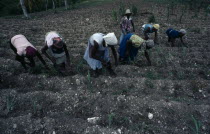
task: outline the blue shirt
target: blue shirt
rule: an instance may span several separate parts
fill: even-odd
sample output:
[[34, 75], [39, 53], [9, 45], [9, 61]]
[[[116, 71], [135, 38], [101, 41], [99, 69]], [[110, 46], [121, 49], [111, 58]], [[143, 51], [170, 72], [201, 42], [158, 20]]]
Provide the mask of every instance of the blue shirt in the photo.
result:
[[179, 38], [180, 36], [179, 35], [179, 31], [177, 31], [171, 28], [169, 28], [166, 32], [166, 35], [167, 33], [168, 37], [175, 38]]
[[[155, 31], [151, 30], [153, 29], [153, 25], [149, 24], [145, 24], [144, 31], [150, 32], [148, 33], [153, 33]], [[151, 29], [149, 31], [146, 30], [148, 30], [149, 27]]]
[[133, 59], [137, 56], [138, 50], [139, 49], [132, 46], [131, 50], [130, 48], [130, 53], [129, 57], [127, 57], [125, 57], [126, 48], [126, 44], [129, 39], [130, 41], [130, 39], [133, 34], [134, 33], [130, 33], [126, 35], [125, 35], [122, 41], [121, 40], [120, 46], [118, 52], [119, 52], [119, 56], [122, 58], [126, 58], [128, 61], [128, 58], [130, 58], [130, 60], [135, 60]]

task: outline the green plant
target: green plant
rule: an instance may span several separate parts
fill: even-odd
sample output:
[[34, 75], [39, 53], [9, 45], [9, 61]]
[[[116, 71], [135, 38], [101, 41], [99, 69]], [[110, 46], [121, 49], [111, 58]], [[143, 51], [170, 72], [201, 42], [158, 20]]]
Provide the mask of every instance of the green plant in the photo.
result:
[[83, 65], [84, 64], [83, 60], [81, 61], [80, 61], [76, 68], [77, 69], [77, 73], [79, 74], [83, 73], [80, 71], [82, 71]]
[[138, 11], [137, 7], [134, 5], [133, 4], [131, 8], [132, 10], [133, 16], [137, 15]]
[[191, 118], [193, 122], [194, 126], [195, 127], [191, 127], [190, 125], [190, 129], [192, 130], [194, 134], [202, 134], [200, 133], [201, 127], [202, 125], [200, 121], [196, 120], [194, 116], [192, 115], [191, 114]]
[[12, 111], [14, 110], [15, 102], [15, 98], [9, 95], [7, 96], [6, 97], [6, 104], [7, 114], [8, 114]]
[[36, 100], [34, 100], [32, 101], [33, 105], [33, 114], [36, 115], [38, 107], [37, 108], [37, 104]]
[[155, 23], [156, 21], [154, 14], [153, 14], [148, 18], [148, 22], [151, 23]]
[[121, 2], [119, 6], [119, 14], [120, 16], [124, 16], [125, 12], [125, 5]]
[[108, 115], [108, 122], [110, 128], [113, 122], [113, 119], [115, 115], [115, 114], [112, 113]]
[[205, 8], [205, 19], [207, 19], [209, 14], [210, 14], [210, 5], [207, 5], [209, 6]]
[[92, 82], [90, 72], [88, 69], [87, 80], [87, 86], [88, 90], [92, 91], [90, 92], [94, 91], [92, 89], [92, 84], [91, 80]]
[[118, 18], [117, 17], [117, 11], [116, 10], [112, 10], [112, 16], [113, 20], [117, 22]]

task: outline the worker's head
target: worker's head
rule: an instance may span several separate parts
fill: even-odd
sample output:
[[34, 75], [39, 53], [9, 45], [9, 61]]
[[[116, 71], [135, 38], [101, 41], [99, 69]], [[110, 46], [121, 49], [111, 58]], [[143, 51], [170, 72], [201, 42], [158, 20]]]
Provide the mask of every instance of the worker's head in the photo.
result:
[[114, 46], [118, 44], [118, 41], [114, 33], [108, 33], [107, 35], [103, 36], [104, 41], [103, 42], [104, 46], [107, 46], [105, 47], [110, 46]]
[[132, 14], [130, 10], [131, 9], [127, 9], [125, 13], [125, 16], [131, 16]]
[[179, 36], [183, 36], [187, 33], [185, 29], [180, 29], [179, 34], [181, 35]]
[[155, 32], [159, 30], [160, 26], [159, 24], [154, 24], [152, 30]]
[[26, 49], [26, 57], [30, 58], [36, 56], [36, 54], [37, 50], [34, 48], [30, 46], [29, 45]]
[[59, 38], [54, 38], [53, 41], [53, 45], [58, 48], [62, 48], [64, 44], [64, 42], [60, 39], [62, 38], [57, 37]]

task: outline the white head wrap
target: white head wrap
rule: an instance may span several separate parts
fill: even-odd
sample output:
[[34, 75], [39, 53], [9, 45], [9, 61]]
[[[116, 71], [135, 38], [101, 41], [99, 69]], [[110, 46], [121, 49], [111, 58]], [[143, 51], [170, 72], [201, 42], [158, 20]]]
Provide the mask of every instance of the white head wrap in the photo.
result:
[[107, 35], [103, 36], [103, 38], [105, 41], [106, 45], [117, 45], [118, 43], [118, 41], [114, 33], [108, 33]]
[[182, 34], [186, 34], [186, 30], [184, 29], [180, 29], [180, 31]]

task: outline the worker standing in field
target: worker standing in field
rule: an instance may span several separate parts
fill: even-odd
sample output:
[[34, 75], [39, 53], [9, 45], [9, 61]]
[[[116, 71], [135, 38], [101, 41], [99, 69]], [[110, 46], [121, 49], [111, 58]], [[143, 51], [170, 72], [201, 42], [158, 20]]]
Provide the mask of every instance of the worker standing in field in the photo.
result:
[[[16, 60], [20, 62], [26, 71], [29, 68], [25, 65], [29, 65], [31, 67], [35, 67], [35, 63], [34, 58], [36, 55], [46, 68], [47, 69], [49, 69], [42, 57], [35, 47], [28, 41], [24, 35], [18, 34], [20, 35], [15, 35], [15, 36], [11, 38], [10, 45], [11, 49], [13, 50], [16, 55]], [[30, 62], [26, 62], [25, 59], [26, 57], [29, 61]]]
[[155, 45], [153, 40], [149, 39], [150, 40], [145, 40], [137, 35], [132, 33], [130, 33], [125, 36], [120, 44], [119, 51], [119, 60], [122, 62], [128, 62], [130, 60], [135, 60], [136, 55], [137, 57], [138, 51], [139, 49], [143, 49], [144, 51], [145, 56], [148, 62], [149, 67], [151, 64], [150, 58], [148, 52], [148, 50], [152, 48]]
[[54, 31], [50, 31], [52, 32], [48, 32], [45, 37], [45, 44], [43, 48], [41, 50], [44, 55], [49, 59], [51, 60], [56, 70], [62, 73], [66, 70], [66, 67], [70, 67], [70, 58], [69, 53], [67, 49], [67, 47], [60, 35], [56, 32]]
[[117, 54], [114, 46], [118, 44], [117, 38], [116, 37], [114, 33], [108, 33], [107, 35], [100, 33], [95, 33], [89, 38], [88, 45], [85, 52], [84, 57], [84, 58], [92, 69], [94, 70], [94, 76], [97, 77], [99, 76], [99, 70], [102, 69], [103, 65], [109, 71], [110, 75], [115, 76], [116, 76], [115, 72], [112, 70], [112, 66], [111, 65], [109, 51], [108, 47], [111, 47], [111, 49], [115, 59], [115, 63], [117, 66]]
[[120, 26], [121, 30], [122, 34], [121, 32], [120, 42], [120, 44], [122, 40], [126, 34], [135, 32], [135, 29], [133, 20], [131, 16], [132, 14], [130, 10], [131, 9], [127, 9], [125, 13], [125, 14], [121, 20]]
[[180, 38], [182, 44], [186, 47], [188, 47], [186, 45], [183, 41], [183, 37], [186, 33], [186, 30], [184, 29], [179, 30], [181, 31], [177, 31], [171, 28], [169, 28], [166, 32], [166, 33], [168, 37], [168, 42], [171, 42], [171, 46], [174, 47], [175, 46], [175, 42], [176, 38]]
[[145, 24], [142, 26], [142, 30], [144, 35], [144, 39], [147, 40], [150, 38], [151, 37], [149, 37], [151, 33], [155, 33], [155, 41], [154, 39], [155, 43], [158, 43], [157, 38], [158, 40], [158, 31], [160, 27], [160, 25], [158, 24], [150, 25], [152, 24]]

